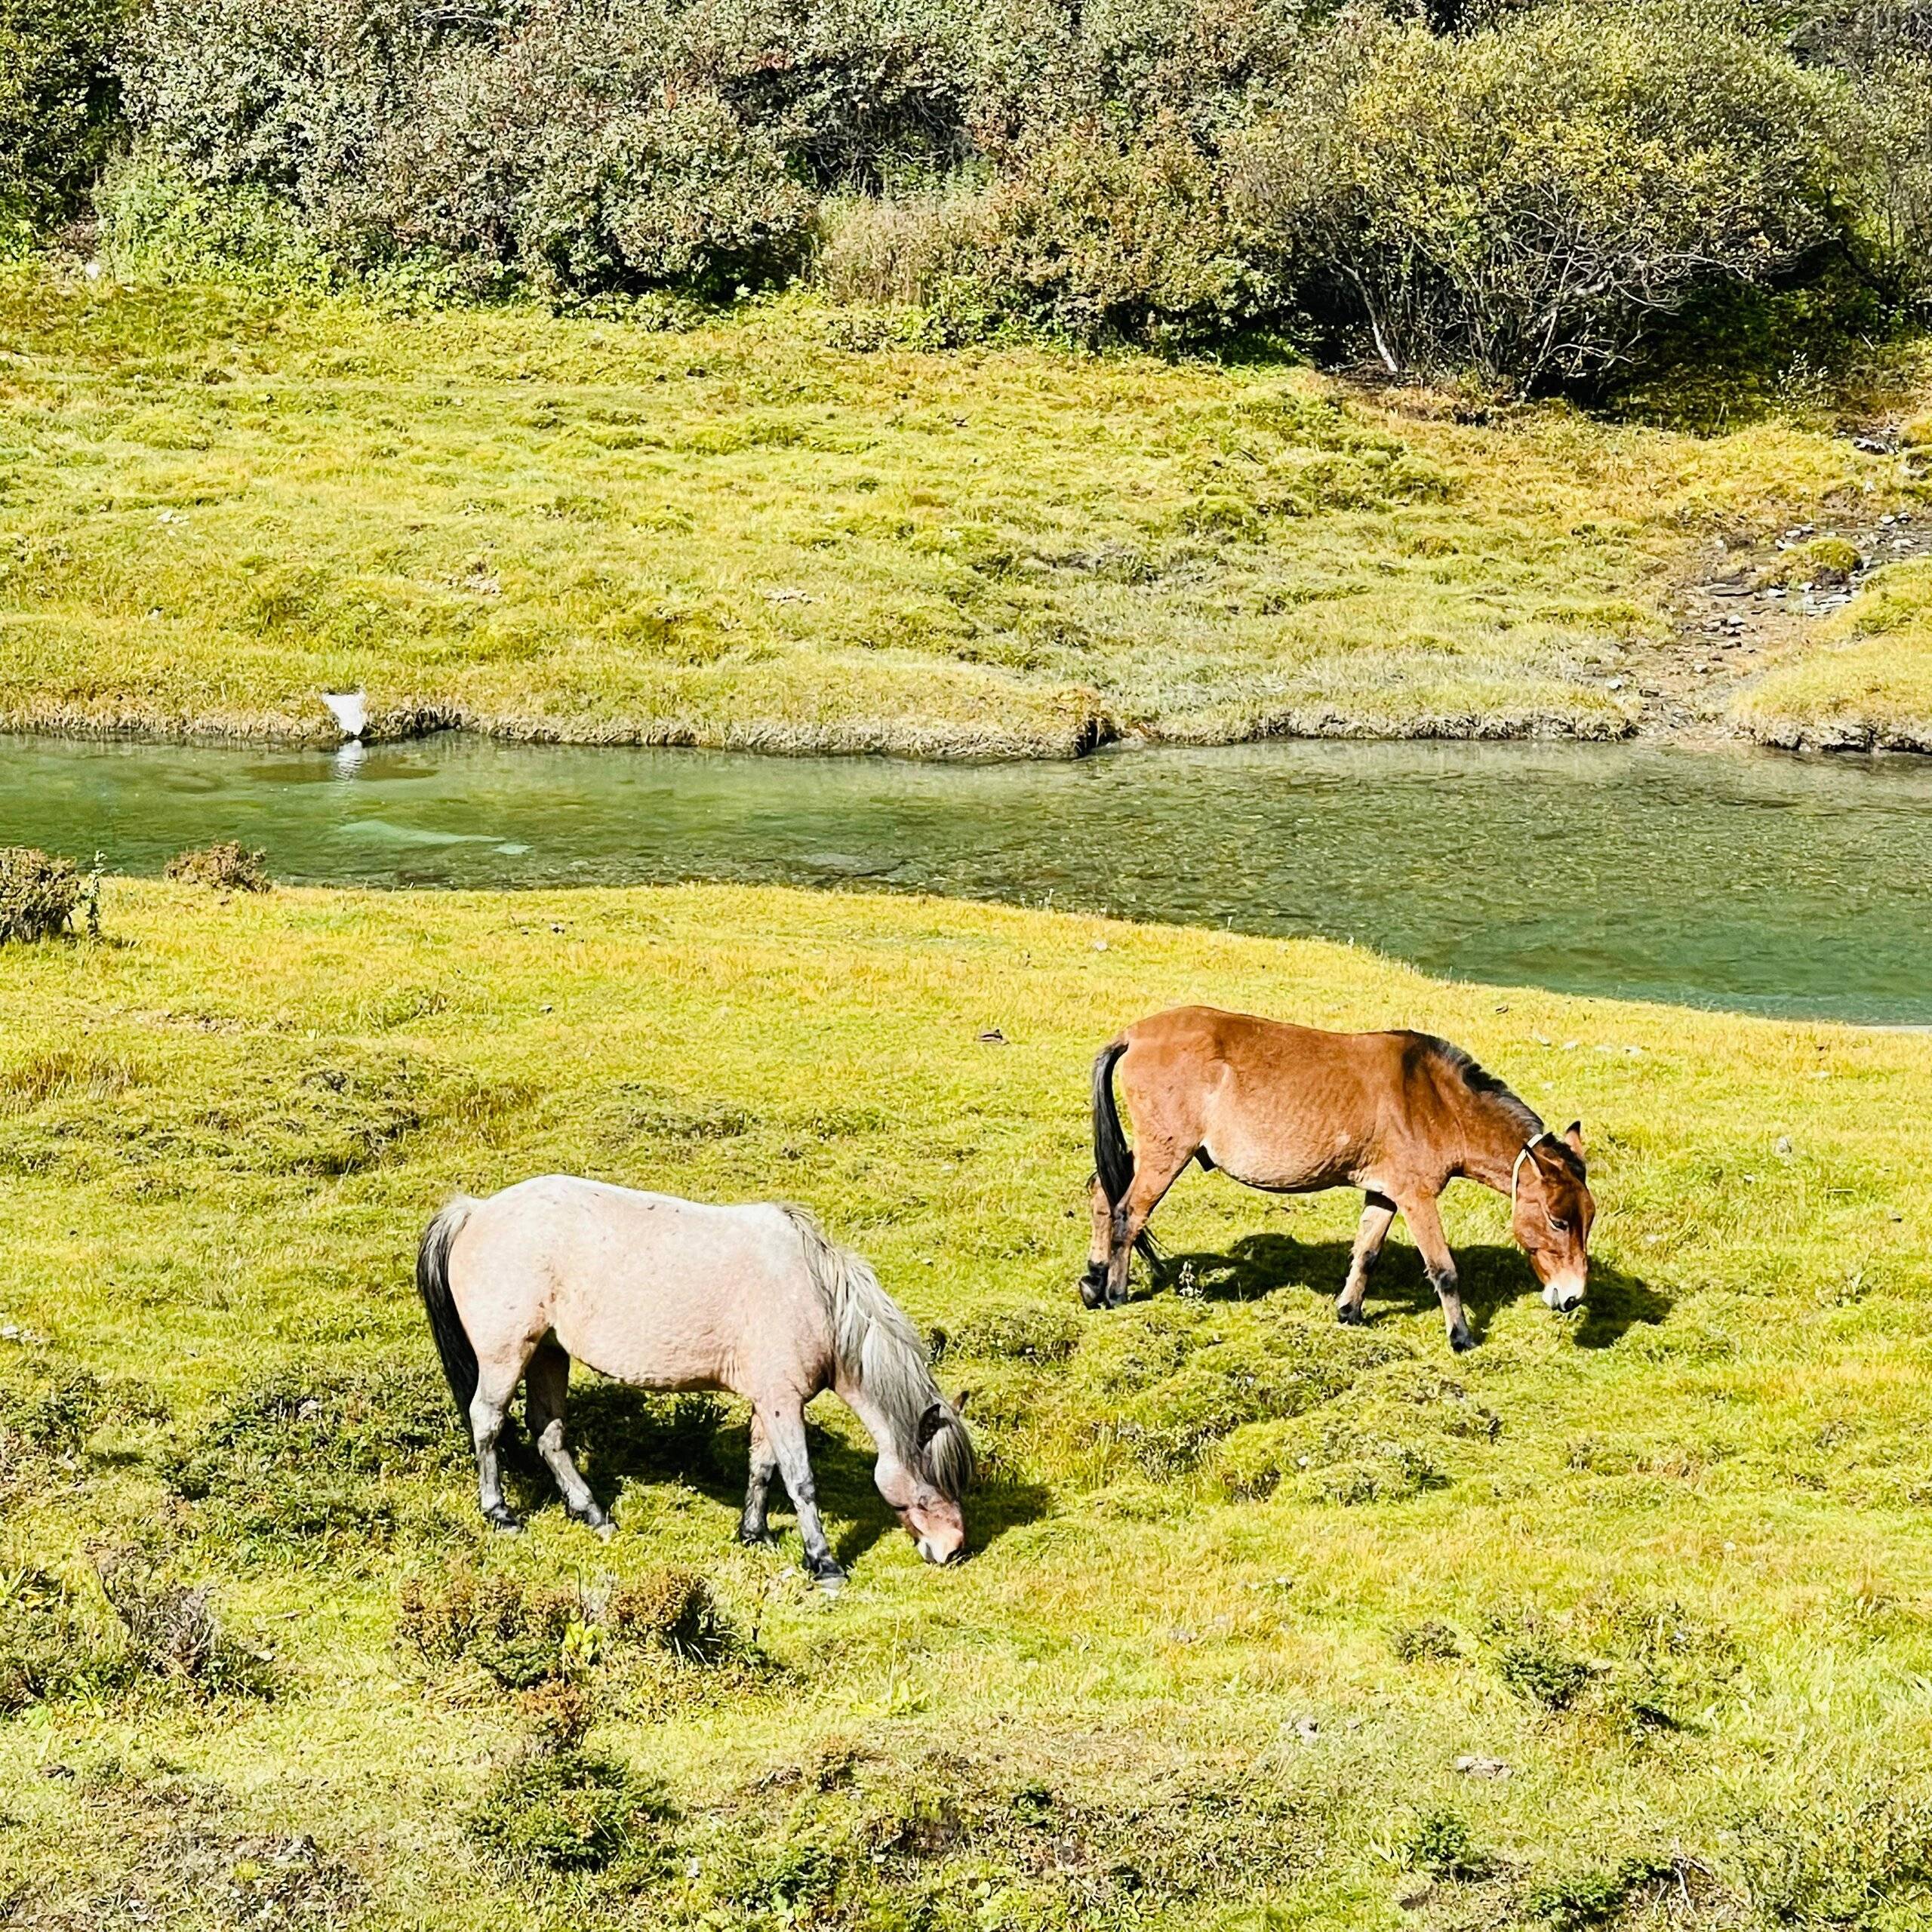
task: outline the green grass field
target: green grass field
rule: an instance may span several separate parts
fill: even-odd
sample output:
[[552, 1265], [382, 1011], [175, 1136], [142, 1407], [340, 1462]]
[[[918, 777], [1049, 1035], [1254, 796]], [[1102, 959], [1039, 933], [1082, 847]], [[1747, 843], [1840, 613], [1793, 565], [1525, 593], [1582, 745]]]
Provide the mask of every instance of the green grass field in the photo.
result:
[[1712, 438], [1603, 423], [1553, 405], [1466, 422], [1441, 394], [1357, 392], [1285, 361], [1178, 362], [1021, 346], [919, 353], [853, 315], [793, 298], [682, 329], [515, 310], [414, 316], [208, 289], [131, 289], [22, 268], [0, 275], [0, 724], [14, 729], [328, 737], [321, 688], [364, 683], [383, 734], [448, 721], [517, 737], [953, 755], [1066, 755], [1117, 731], [1214, 741], [1278, 734], [1620, 735], [1640, 713], [1646, 657], [1667, 634], [1671, 588], [1801, 516], [1862, 514], [1897, 498], [1900, 463], [1774, 417]]
[[[519, 896], [211, 893], [112, 884], [106, 940], [0, 950], [0, 1886], [13, 1924], [36, 1927], [791, 1927], [1049, 1932], [1075, 1927], [1909, 1927], [1932, 1902], [1932, 1262], [1923, 1137], [1932, 1069], [1924, 1038], [1444, 985], [1358, 951], [896, 898], [712, 888]], [[414, 1237], [444, 1194], [561, 1168], [714, 1198], [796, 1198], [869, 1254], [972, 1395], [986, 1466], [968, 1565], [929, 1571], [871, 1497], [856, 1427], [828, 1398], [814, 1453], [851, 1586], [828, 1602], [779, 1554], [734, 1546], [744, 1432], [730, 1407], [581, 1390], [577, 1435], [620, 1529], [600, 1543], [520, 1475], [531, 1531], [506, 1544], [483, 1532], [409, 1280]], [[1289, 1207], [1191, 1174], [1161, 1217], [1188, 1287], [1106, 1315], [1078, 1309], [1088, 1058], [1125, 1019], [1196, 997], [1334, 1026], [1420, 1023], [1467, 1043], [1553, 1118], [1585, 1118], [1601, 1209], [1591, 1301], [1568, 1323], [1541, 1307], [1495, 1196], [1454, 1189], [1447, 1204], [1482, 1347], [1453, 1360], [1412, 1253], [1392, 1247], [1358, 1332], [1331, 1321], [1354, 1211], [1342, 1196]]]

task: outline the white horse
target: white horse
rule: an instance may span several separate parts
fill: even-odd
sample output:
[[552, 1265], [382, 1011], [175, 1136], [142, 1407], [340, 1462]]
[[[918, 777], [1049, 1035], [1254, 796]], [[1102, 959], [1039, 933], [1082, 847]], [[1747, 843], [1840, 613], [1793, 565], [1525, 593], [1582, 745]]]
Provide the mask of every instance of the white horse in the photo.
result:
[[957, 1409], [937, 1391], [921, 1340], [863, 1258], [832, 1243], [809, 1213], [787, 1204], [709, 1205], [560, 1175], [525, 1181], [482, 1201], [457, 1196], [429, 1223], [420, 1246], [416, 1276], [445, 1374], [475, 1442], [482, 1513], [500, 1529], [518, 1527], [500, 1487], [497, 1439], [518, 1380], [526, 1381], [530, 1432], [572, 1515], [606, 1534], [611, 1521], [576, 1469], [563, 1441], [566, 1389], [573, 1355], [612, 1379], [655, 1389], [723, 1389], [752, 1403], [749, 1484], [738, 1534], [749, 1543], [771, 1543], [766, 1503], [774, 1469], [792, 1497], [812, 1576], [832, 1589], [844, 1577], [822, 1528], [807, 1451], [803, 1408], [829, 1386], [857, 1414], [878, 1445], [875, 1484], [928, 1561], [949, 1563], [965, 1553], [962, 1495], [974, 1473], [973, 1446]]

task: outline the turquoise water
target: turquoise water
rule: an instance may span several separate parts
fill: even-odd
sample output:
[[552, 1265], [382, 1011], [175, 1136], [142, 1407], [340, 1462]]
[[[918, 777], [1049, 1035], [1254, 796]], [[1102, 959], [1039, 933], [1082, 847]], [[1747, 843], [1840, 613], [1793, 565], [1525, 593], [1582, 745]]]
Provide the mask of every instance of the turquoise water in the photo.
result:
[[288, 881], [493, 888], [709, 878], [920, 891], [1267, 933], [1350, 938], [1441, 973], [1575, 992], [1881, 1022], [1932, 1024], [1932, 762], [1801, 760], [1764, 753], [1640, 746], [1309, 743], [1118, 752], [1074, 763], [938, 765], [878, 759], [789, 760], [690, 752], [508, 746], [457, 735], [344, 754], [0, 739], [0, 842], [31, 844], [147, 873], [183, 848], [231, 837], [266, 850], [274, 875]]

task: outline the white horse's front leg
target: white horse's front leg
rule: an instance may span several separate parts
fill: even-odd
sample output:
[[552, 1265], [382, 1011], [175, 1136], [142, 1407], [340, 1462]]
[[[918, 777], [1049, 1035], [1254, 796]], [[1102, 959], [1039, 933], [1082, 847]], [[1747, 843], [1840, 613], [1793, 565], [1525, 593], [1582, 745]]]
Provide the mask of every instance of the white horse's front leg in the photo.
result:
[[808, 1570], [822, 1587], [834, 1591], [845, 1580], [846, 1573], [835, 1557], [826, 1539], [817, 1506], [815, 1485], [808, 1455], [802, 1405], [761, 1411], [765, 1432], [795, 1512], [804, 1544]]
[[779, 1464], [760, 1413], [754, 1408], [750, 1426], [749, 1464], [746, 1498], [737, 1534], [739, 1540], [748, 1545], [769, 1546], [777, 1541], [768, 1524], [769, 1487]]

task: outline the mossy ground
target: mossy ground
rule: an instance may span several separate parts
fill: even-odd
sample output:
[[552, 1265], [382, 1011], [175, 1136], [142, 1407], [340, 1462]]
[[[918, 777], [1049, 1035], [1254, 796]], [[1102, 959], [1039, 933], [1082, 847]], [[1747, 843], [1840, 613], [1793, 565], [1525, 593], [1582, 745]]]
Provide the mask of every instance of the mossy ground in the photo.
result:
[[1749, 545], [1797, 517], [1887, 503], [1902, 486], [1897, 463], [1774, 416], [1710, 437], [1598, 421], [1553, 405], [1467, 421], [1444, 395], [1352, 392], [1282, 358], [1183, 363], [1018, 346], [924, 353], [798, 297], [676, 328], [524, 311], [414, 315], [210, 288], [130, 288], [22, 268], [0, 276], [0, 724], [12, 728], [328, 737], [321, 689], [365, 685], [380, 733], [441, 721], [525, 737], [968, 755], [1068, 755], [1115, 731], [1216, 741], [1274, 734], [1617, 736], [1638, 716], [1645, 652], [1669, 631], [1666, 593], [1717, 535]]
[[[193, 1586], [272, 1681], [244, 1696], [186, 1676], [57, 1688], [0, 1723], [0, 1878], [17, 1924], [48, 1927], [831, 1927], [1026, 1932], [1078, 1927], [1909, 1926], [1924, 1923], [1932, 1872], [1932, 1192], [1921, 1148], [1932, 1059], [1921, 1038], [1446, 986], [1357, 951], [918, 900], [713, 888], [513, 896], [237, 894], [157, 884], [109, 886], [106, 937], [0, 949], [0, 1560], [6, 1641], [53, 1594], [103, 1629], [89, 1553], [133, 1549], [149, 1574]], [[555, 1168], [715, 1198], [797, 1198], [871, 1256], [973, 1398], [987, 1467], [966, 1566], [926, 1569], [872, 1494], [860, 1432], [830, 1399], [816, 1412], [820, 1484], [853, 1583], [829, 1603], [778, 1553], [734, 1546], [743, 1423], [728, 1406], [581, 1387], [575, 1432], [620, 1529], [600, 1543], [519, 1472], [531, 1529], [509, 1546], [483, 1533], [409, 1279], [414, 1237], [441, 1197]], [[1198, 997], [1334, 1026], [1417, 1023], [1465, 1041], [1554, 1118], [1586, 1119], [1601, 1208], [1591, 1300], [1567, 1323], [1543, 1309], [1494, 1196], [1456, 1189], [1447, 1210], [1482, 1347], [1453, 1360], [1412, 1252], [1392, 1247], [1359, 1332], [1332, 1323], [1354, 1208], [1340, 1196], [1289, 1206], [1190, 1174], [1163, 1214], [1177, 1289], [1108, 1315], [1080, 1310], [1087, 1066], [1094, 1045], [1137, 1013]], [[620, 1641], [599, 1604], [663, 1595], [667, 1572], [696, 1574], [729, 1641], [697, 1656]], [[425, 1644], [459, 1606], [488, 1601], [488, 1644]]]

